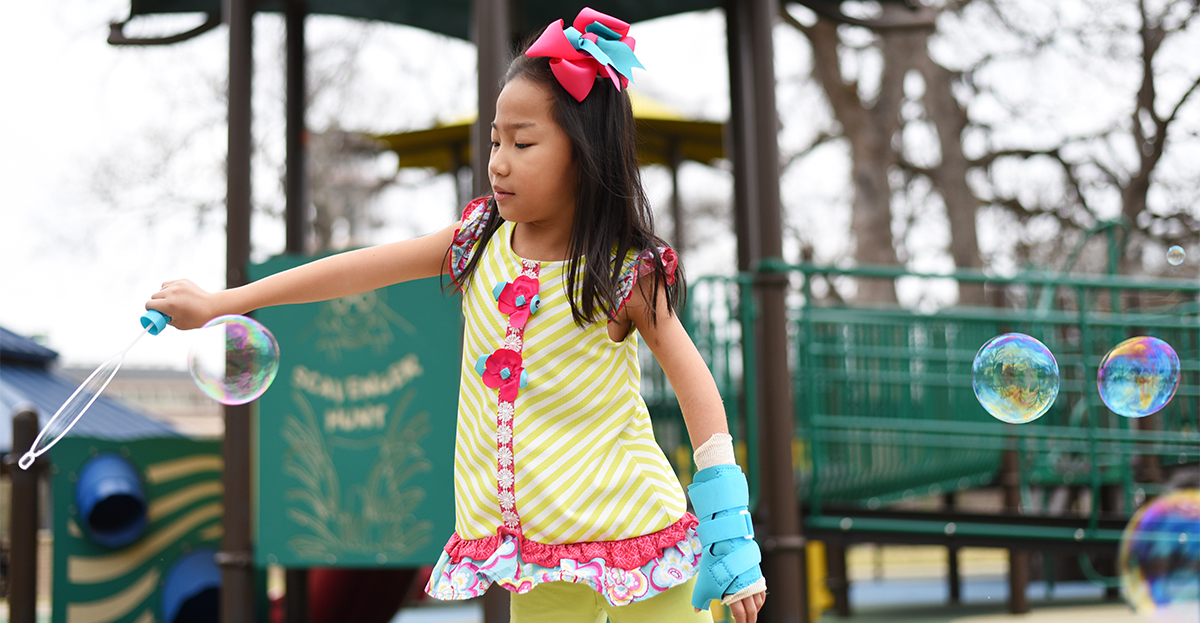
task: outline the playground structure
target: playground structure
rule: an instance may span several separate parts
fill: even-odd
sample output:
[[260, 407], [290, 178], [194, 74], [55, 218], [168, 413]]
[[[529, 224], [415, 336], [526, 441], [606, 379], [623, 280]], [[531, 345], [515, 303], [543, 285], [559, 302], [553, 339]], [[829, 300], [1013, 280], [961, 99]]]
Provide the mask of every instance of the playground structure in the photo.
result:
[[[899, 310], [854, 310], [823, 308], [802, 293], [816, 281], [847, 272], [831, 269], [767, 266], [769, 276], [791, 276], [791, 318], [768, 315], [784, 308], [775, 284], [750, 276], [696, 284], [693, 326], [710, 329], [692, 332], [702, 340], [747, 447], [757, 502], [766, 480], [759, 465], [773, 464], [771, 446], [787, 445], [793, 435], [780, 435], [777, 428], [762, 436], [773, 443], [759, 444], [759, 420], [777, 422], [783, 402], [770, 397], [784, 385], [770, 381], [766, 392], [742, 380], [787, 372], [786, 360], [758, 354], [787, 343], [797, 374], [789, 378], [796, 400], [792, 428], [801, 440], [797, 473], [806, 535], [830, 541], [925, 539], [967, 544], [977, 526], [996, 544], [1013, 542], [995, 534], [1005, 523], [939, 518], [889, 517], [879, 510], [891, 500], [931, 493], [949, 494], [951, 483], [969, 487], [1003, 481], [1020, 502], [1021, 479], [1038, 472], [1021, 468], [1022, 451], [1030, 461], [1040, 458], [1038, 442], [1077, 452], [1089, 461], [1087, 470], [1071, 469], [1072, 483], [1084, 473], [1092, 501], [1102, 489], [1112, 491], [1120, 479], [1106, 480], [1101, 456], [1117, 458], [1110, 465], [1126, 464], [1131, 456], [1162, 456], [1170, 442], [1125, 421], [1112, 428], [1098, 405], [1084, 399], [1080, 419], [1088, 428], [1082, 435], [1048, 415], [1028, 432], [986, 420], [962, 379], [974, 350], [959, 330], [973, 322], [987, 338], [986, 322], [1011, 331], [1027, 325], [1063, 359], [1057, 343], [1042, 332], [1075, 325], [1070, 322], [1002, 317], [932, 319]], [[781, 257], [777, 167], [761, 165], [778, 159], [771, 65], [770, 19], [774, 4], [757, 1], [723, 3], [730, 9], [730, 55], [736, 208], [740, 269], [748, 271], [759, 259]], [[226, 19], [230, 26], [229, 286], [244, 284], [249, 255], [251, 3], [232, 0]], [[225, 621], [251, 621], [254, 575], [250, 525], [250, 408], [227, 409], [225, 488], [229, 501], [222, 552]], [[303, 53], [289, 53], [288, 249], [298, 253], [303, 239], [303, 96]], [[481, 57], [479, 78], [482, 118], [489, 119], [497, 73], [508, 42], [509, 1], [475, 2], [477, 22], [496, 26], [475, 34]], [[792, 579], [800, 540], [776, 511], [763, 545], [775, 578]], [[1117, 525], [1093, 503], [1082, 527], [1073, 528], [1068, 542], [1062, 529], [1045, 542], [1093, 544], [1112, 549], [1100, 531]], [[662, 443], [680, 457], [681, 476], [689, 470], [667, 392], [652, 396]], [[303, 49], [304, 3], [287, 1], [289, 52]], [[1082, 395], [1097, 356], [1088, 353], [1081, 333], [1076, 395]], [[789, 592], [779, 590], [770, 607], [793, 617], [800, 609]], [[752, 286], [772, 300], [761, 302], [762, 314], [738, 297]], [[908, 478], [896, 470], [907, 464], [915, 471], [937, 466], [936, 480]], [[1190, 377], [1175, 400], [1195, 399], [1194, 366], [1185, 368]], [[740, 342], [756, 318], [763, 318], [758, 330], [762, 344]], [[709, 295], [709, 317], [700, 306], [708, 287], [727, 294], [725, 301]], [[1185, 361], [1196, 362], [1194, 336], [1189, 350], [1173, 342]], [[1191, 431], [1181, 445], [1193, 445], [1196, 409], [1191, 407]], [[1099, 327], [1081, 312], [1077, 329]], [[902, 276], [896, 269], [880, 269], [886, 278]], [[911, 417], [895, 419], [878, 415], [898, 412]], [[1194, 461], [1194, 455], [1183, 451], [1184, 465]], [[1135, 482], [1155, 480], [1131, 473]], [[1036, 427], [1059, 426], [1062, 434]], [[1070, 317], [1065, 305], [1057, 319]]]
[[[1088, 578], [1115, 590], [1113, 558], [1124, 525], [1143, 500], [1162, 491], [1165, 478], [1181, 469], [1200, 470], [1200, 284], [1193, 280], [1031, 274], [1000, 278], [969, 270], [947, 275], [916, 275], [895, 267], [836, 268], [827, 266], [770, 264], [764, 270], [787, 276], [789, 368], [794, 401], [793, 463], [805, 539], [825, 541], [829, 582], [839, 613], [848, 614], [845, 545], [862, 542], [938, 544], [950, 547], [950, 595], [958, 598], [956, 549], [965, 545], [1010, 549], [1010, 611], [1024, 612], [1030, 550], [1068, 555]], [[745, 440], [744, 463], [750, 474], [752, 509], [770, 475], [760, 471], [758, 386], [745, 380], [759, 378], [753, 343], [741, 339], [755, 323], [755, 305], [747, 297], [754, 275], [707, 277], [693, 282], [683, 319], [717, 379], [735, 436]], [[1045, 342], [1059, 362], [1062, 384], [1054, 407], [1038, 421], [1021, 425], [1004, 424], [990, 417], [976, 400], [971, 385], [971, 363], [977, 351], [991, 336], [1020, 331]], [[1139, 420], [1120, 417], [1105, 408], [1096, 391], [1097, 366], [1108, 349], [1134, 335], [1154, 335], [1174, 346], [1183, 365], [1176, 397], [1161, 411]], [[922, 279], [958, 285], [982, 284], [995, 307], [952, 307], [926, 314], [903, 308], [826, 304], [813, 295], [839, 279]], [[679, 409], [658, 368], [647, 365], [643, 387], [659, 440], [686, 484], [690, 473], [690, 452]], [[1004, 513], [980, 514], [954, 508], [958, 491], [993, 486], [1003, 491]], [[933, 496], [943, 498], [939, 512], [892, 508], [894, 504]]]

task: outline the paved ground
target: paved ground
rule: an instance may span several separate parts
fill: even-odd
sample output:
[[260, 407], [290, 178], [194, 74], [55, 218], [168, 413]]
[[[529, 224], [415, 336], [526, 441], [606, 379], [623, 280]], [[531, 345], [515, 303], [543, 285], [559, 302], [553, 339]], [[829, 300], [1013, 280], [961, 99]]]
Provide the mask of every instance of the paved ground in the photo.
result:
[[[883, 579], [876, 581], [861, 581], [852, 585], [851, 601], [854, 612], [853, 617], [842, 619], [829, 612], [822, 619], [822, 623], [1146, 623], [1147, 619], [1138, 616], [1122, 603], [1104, 602], [1102, 589], [1083, 582], [1062, 583], [1048, 596], [1046, 584], [1033, 584], [1030, 588], [1031, 613], [1024, 615], [1007, 614], [1007, 583], [1003, 577], [967, 578], [963, 585], [963, 605], [945, 606], [947, 591], [940, 578]], [[476, 604], [435, 604], [423, 608], [409, 609], [400, 613], [392, 623], [482, 623], [482, 612]]]
[[[1001, 550], [964, 549], [960, 559], [963, 576], [961, 605], [947, 607], [948, 591], [945, 579], [945, 549], [922, 547], [885, 547], [861, 546], [850, 551], [848, 563], [851, 579], [850, 597], [853, 616], [844, 620], [828, 612], [821, 623], [1162, 623], [1135, 615], [1124, 603], [1104, 601], [1103, 589], [1087, 582], [1064, 582], [1050, 588], [1044, 583], [1034, 583], [1029, 586], [1030, 613], [1023, 615], [1007, 614], [1006, 554]], [[432, 602], [423, 607], [404, 609], [391, 623], [482, 623], [482, 610], [478, 603], [450, 603]], [[1171, 623], [1200, 623], [1200, 605], [1194, 613], [1172, 619]], [[39, 610], [39, 623], [50, 623], [50, 609], [47, 601]], [[0, 599], [0, 623], [8, 623], [8, 605]]]

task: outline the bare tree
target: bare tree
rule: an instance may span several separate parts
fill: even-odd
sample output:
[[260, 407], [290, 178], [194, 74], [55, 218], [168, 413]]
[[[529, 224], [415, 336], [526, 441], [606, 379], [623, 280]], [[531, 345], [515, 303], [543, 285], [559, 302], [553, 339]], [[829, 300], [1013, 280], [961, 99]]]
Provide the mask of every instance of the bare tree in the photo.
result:
[[[901, 128], [900, 105], [904, 96], [903, 89], [904, 77], [911, 68], [916, 49], [924, 45], [928, 30], [910, 28], [881, 30], [872, 44], [879, 50], [883, 62], [877, 91], [872, 97], [864, 95], [857, 80], [846, 80], [841, 55], [845, 45], [838, 33], [839, 23], [821, 16], [810, 26], [803, 24], [784, 9], [784, 20], [802, 32], [811, 43], [813, 54], [813, 76], [823, 88], [843, 135], [850, 143], [852, 161], [853, 209], [853, 227], [856, 243], [856, 259], [863, 264], [896, 264], [897, 260], [892, 234], [891, 187], [889, 172], [899, 159], [893, 141]], [[865, 302], [894, 302], [896, 298], [894, 286], [890, 281], [874, 280], [859, 284], [858, 299]], [[883, 18], [888, 19], [908, 8], [886, 2], [882, 6]]]
[[[990, 183], [981, 193], [986, 204], [1003, 207], [1023, 223], [1044, 215], [1053, 218], [1063, 231], [1087, 231], [1106, 221], [1117, 221], [1123, 233], [1119, 272], [1126, 274], [1145, 272], [1144, 253], [1146, 244], [1195, 246], [1200, 239], [1200, 216], [1193, 199], [1200, 186], [1200, 178], [1163, 170], [1164, 159], [1172, 148], [1195, 150], [1200, 123], [1182, 118], [1188, 104], [1196, 105], [1196, 92], [1200, 86], [1200, 62], [1183, 63], [1179, 49], [1164, 54], [1165, 45], [1174, 38], [1195, 37], [1200, 0], [1174, 0], [1151, 5], [1141, 0], [1117, 4], [1089, 2], [1096, 21], [1060, 30], [1051, 41], [1013, 26], [1009, 29], [1038, 47], [1071, 44], [1082, 50], [1082, 60], [1128, 66], [1137, 77], [1137, 89], [1118, 94], [1129, 98], [1124, 115], [1118, 114], [1095, 132], [1065, 135], [1045, 146], [1022, 146], [1000, 143], [971, 161], [971, 166], [987, 173]], [[1050, 162], [1060, 170], [1063, 188], [1060, 201], [1044, 203], [1024, 197], [1011, 185], [999, 181], [993, 173], [999, 166], [1014, 162]], [[1010, 25], [1014, 6], [988, 1], [985, 7]], [[1105, 20], [1104, 10], [1131, 13], [1123, 18]], [[1168, 95], [1159, 85], [1166, 80], [1174, 86]], [[1105, 204], [1118, 203], [1118, 212], [1104, 211]], [[1150, 199], [1157, 185], [1158, 201]]]
[[[1200, 187], [1200, 179], [1164, 164], [1174, 144], [1181, 154], [1197, 149], [1200, 133], [1195, 116], [1185, 114], [1200, 85], [1200, 64], [1180, 46], [1195, 36], [1199, 0], [1127, 1], [1082, 0], [1082, 19], [1061, 16], [1056, 6], [1017, 0], [967, 0], [930, 3], [880, 2], [871, 21], [892, 26], [869, 30], [834, 23], [821, 16], [804, 21], [784, 8], [783, 20], [805, 35], [813, 50], [812, 76], [823, 90], [837, 124], [824, 130], [816, 142], [842, 138], [850, 145], [853, 225], [858, 263], [898, 263], [908, 235], [895, 208], [903, 201], [926, 213], [942, 205], [951, 239], [946, 250], [958, 268], [985, 268], [976, 226], [981, 214], [1003, 213], [1016, 224], [1019, 252], [1037, 254], [1061, 269], [1066, 243], [1110, 220], [1119, 220], [1128, 234], [1120, 268], [1127, 273], [1140, 271], [1146, 243], [1196, 245], [1200, 238], [1200, 215], [1191, 199]], [[1070, 59], [1070, 66], [1057, 68], [1066, 80], [1080, 80], [1072, 74], [1101, 68], [1138, 73], [1141, 82], [1135, 92], [1115, 88], [1104, 93], [1109, 102], [1128, 96], [1125, 114], [1113, 115], [1100, 130], [1030, 132], [1048, 109], [1069, 109], [1069, 101], [1031, 103], [1022, 99], [1023, 77], [999, 68], [1017, 65], [1034, 72], [1050, 56]], [[889, 283], [859, 284], [859, 301], [895, 301], [894, 290]], [[960, 304], [983, 304], [983, 289], [965, 286], [959, 293]], [[1023, 14], [1037, 8], [1050, 12], [1048, 23], [1031, 26]], [[948, 38], [957, 45], [952, 57], [934, 52]], [[1031, 189], [1027, 179], [1049, 179], [1057, 188]], [[977, 111], [998, 105], [1005, 110], [1000, 120]], [[870, 54], [875, 63], [845, 62]], [[787, 161], [805, 157], [811, 147], [789, 157]]]

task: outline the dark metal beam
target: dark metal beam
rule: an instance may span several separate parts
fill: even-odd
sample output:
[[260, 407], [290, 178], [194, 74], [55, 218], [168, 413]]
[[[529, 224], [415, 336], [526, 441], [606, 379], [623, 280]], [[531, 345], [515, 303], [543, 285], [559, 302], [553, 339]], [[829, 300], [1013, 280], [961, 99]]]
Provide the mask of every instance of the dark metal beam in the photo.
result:
[[[305, 24], [308, 4], [303, 0], [286, 0], [284, 5], [286, 31], [285, 142], [286, 148], [285, 189], [286, 199], [285, 212], [286, 234], [285, 253], [304, 256], [308, 231], [307, 131], [305, 117], [307, 100], [306, 77]], [[309, 623], [308, 568], [288, 568], [285, 573], [285, 623]]]
[[307, 151], [307, 132], [305, 119], [306, 103], [306, 73], [305, 22], [307, 14], [307, 3], [303, 0], [286, 0], [285, 5], [286, 43], [286, 86], [285, 107], [286, 127], [285, 132], [286, 154], [285, 184], [286, 202], [285, 210], [286, 232], [286, 252], [290, 254], [304, 254], [308, 220]]
[[[738, 253], [739, 270], [754, 270], [762, 260], [782, 261], [782, 218], [779, 188], [780, 162], [777, 139], [778, 117], [776, 109], [772, 27], [780, 9], [777, 0], [731, 0], [725, 3], [728, 23], [731, 105], [735, 167], [735, 224], [739, 238]], [[761, 479], [767, 534], [763, 535], [764, 571], [773, 590], [764, 610], [764, 620], [776, 623], [806, 622], [808, 618], [804, 540], [801, 535], [791, 448], [794, 435], [788, 363], [785, 302], [787, 279], [783, 273], [766, 272], [756, 275], [754, 290], [759, 309], [754, 338], [757, 344], [760, 397], [761, 473], [771, 477]]]
[[751, 131], [753, 123], [751, 54], [750, 47], [751, 36], [747, 30], [746, 6], [739, 0], [726, 0], [727, 38], [727, 53], [729, 69], [731, 111], [726, 152], [731, 155], [734, 175], [734, 222], [737, 241], [737, 267], [740, 272], [748, 272], [754, 269], [754, 262], [759, 253], [757, 222], [752, 218], [754, 207], [758, 202], [753, 176], [756, 152]]
[[222, 23], [222, 16], [218, 13], [208, 13], [205, 22], [195, 28], [185, 32], [163, 37], [139, 38], [132, 38], [125, 35], [123, 30], [128, 21], [110, 23], [110, 33], [106, 41], [111, 45], [145, 46], [156, 45], [168, 45], [188, 40], [215, 28]]
[[37, 623], [38, 520], [39, 500], [38, 489], [39, 479], [47, 459], [41, 456], [26, 470], [17, 467], [17, 460], [33, 447], [38, 433], [38, 421], [36, 412], [30, 407], [18, 411], [12, 418], [12, 450], [7, 458], [10, 462], [8, 474], [11, 480], [10, 552], [9, 619], [12, 623]]
[[[227, 178], [227, 288], [246, 284], [250, 253], [251, 179], [252, 136], [251, 131], [253, 8], [251, 0], [225, 0], [225, 17], [229, 28], [228, 133]], [[225, 406], [225, 430], [223, 442], [224, 468], [223, 473], [224, 535], [217, 561], [221, 568], [221, 620], [225, 623], [253, 623], [255, 619], [255, 583], [252, 553], [250, 448], [251, 410], [249, 405]]]
[[[471, 137], [472, 151], [473, 191], [476, 197], [490, 193], [488, 166], [491, 150], [491, 124], [495, 117], [496, 101], [500, 91], [500, 84], [509, 63], [512, 26], [510, 0], [472, 0], [471, 35], [477, 47], [478, 118], [472, 128]], [[510, 593], [498, 585], [491, 586], [484, 596], [484, 623], [508, 623]]]
[[510, 60], [511, 9], [509, 0], [472, 0], [472, 38], [477, 47], [478, 118], [472, 129], [472, 167], [474, 174], [473, 188], [476, 196], [481, 196], [490, 192], [487, 168], [491, 150], [491, 123], [494, 119], [496, 100], [500, 90], [499, 86]]

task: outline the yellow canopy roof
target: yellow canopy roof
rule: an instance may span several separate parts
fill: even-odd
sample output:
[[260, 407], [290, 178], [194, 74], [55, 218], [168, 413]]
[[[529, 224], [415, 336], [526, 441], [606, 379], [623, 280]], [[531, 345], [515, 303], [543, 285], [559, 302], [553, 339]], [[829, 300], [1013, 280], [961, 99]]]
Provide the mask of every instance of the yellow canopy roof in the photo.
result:
[[[678, 160], [692, 160], [706, 164], [724, 157], [724, 123], [688, 120], [676, 111], [661, 103], [630, 90], [630, 97], [637, 127], [639, 161], [643, 164], [673, 165], [675, 149]], [[469, 164], [471, 156], [470, 129], [477, 115], [473, 114], [460, 121], [424, 130], [373, 136], [398, 155], [398, 168], [433, 168], [441, 172], [448, 172]]]

